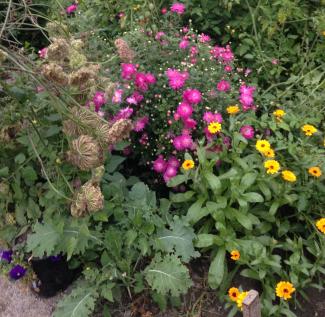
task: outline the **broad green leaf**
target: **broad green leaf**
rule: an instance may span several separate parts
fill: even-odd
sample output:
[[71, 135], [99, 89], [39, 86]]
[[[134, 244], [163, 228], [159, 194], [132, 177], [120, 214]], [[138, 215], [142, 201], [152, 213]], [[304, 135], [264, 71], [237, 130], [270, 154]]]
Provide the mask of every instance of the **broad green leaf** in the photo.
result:
[[271, 206], [269, 212], [270, 214], [274, 216], [276, 213], [280, 205], [281, 204], [277, 201], [274, 201]]
[[170, 200], [175, 203], [179, 203], [188, 201], [192, 198], [195, 193], [194, 191], [188, 191], [184, 193], [180, 193], [176, 194], [170, 193]]
[[206, 199], [201, 198], [189, 207], [186, 217], [186, 219], [187, 221], [194, 224], [204, 217], [209, 214], [209, 212], [207, 208], [203, 207], [202, 206], [205, 200]]
[[247, 201], [253, 203], [260, 202], [264, 202], [264, 200], [263, 196], [258, 193], [254, 192], [248, 192], [250, 193], [246, 193], [241, 196]]
[[235, 177], [238, 173], [236, 169], [235, 168], [231, 168], [229, 171], [219, 176], [219, 178], [220, 180], [225, 179], [231, 179]]
[[216, 255], [212, 261], [209, 268], [208, 277], [208, 282], [211, 288], [214, 289], [218, 288], [222, 281], [224, 276], [225, 268], [225, 249], [224, 247], [220, 247]]
[[9, 174], [9, 169], [7, 166], [0, 169], [0, 177], [7, 177]]
[[221, 182], [217, 176], [210, 172], [206, 172], [205, 174], [204, 172], [204, 177], [205, 177], [209, 185], [213, 192], [216, 192], [220, 190], [221, 188]]
[[234, 213], [237, 221], [244, 227], [249, 230], [252, 230], [252, 222], [250, 218], [246, 216], [248, 215], [247, 214], [242, 212], [239, 210], [233, 210]]
[[187, 175], [178, 175], [174, 177], [167, 183], [168, 188], [169, 187], [175, 187], [185, 182], [187, 179], [188, 178]]
[[216, 236], [212, 234], [198, 234], [197, 237], [196, 241], [195, 246], [199, 248], [203, 248], [212, 246], [214, 244], [215, 238]]
[[241, 180], [240, 187], [242, 190], [246, 190], [248, 188], [252, 185], [253, 185], [256, 179], [258, 174], [256, 173], [246, 173]]
[[106, 172], [111, 173], [113, 173], [122, 162], [127, 158], [115, 155], [113, 155], [109, 157], [108, 162], [106, 165]]

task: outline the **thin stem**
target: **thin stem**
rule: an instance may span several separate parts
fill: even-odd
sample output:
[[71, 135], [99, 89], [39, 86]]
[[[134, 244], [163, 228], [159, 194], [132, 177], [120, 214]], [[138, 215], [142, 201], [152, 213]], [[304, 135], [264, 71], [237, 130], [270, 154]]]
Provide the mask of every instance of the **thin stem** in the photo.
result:
[[10, 0], [8, 6], [8, 8], [6, 14], [5, 20], [1, 29], [0, 34], [0, 40], [2, 37], [2, 35], [5, 29], [5, 27], [7, 23], [9, 16], [12, 3], [12, 0]]

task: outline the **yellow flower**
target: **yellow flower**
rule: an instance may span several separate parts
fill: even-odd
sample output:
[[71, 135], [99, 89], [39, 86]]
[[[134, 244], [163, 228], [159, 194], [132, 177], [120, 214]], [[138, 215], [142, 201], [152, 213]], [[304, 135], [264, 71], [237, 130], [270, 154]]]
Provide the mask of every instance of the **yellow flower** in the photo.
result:
[[313, 176], [316, 177], [320, 177], [322, 174], [322, 172], [320, 168], [316, 166], [312, 167], [311, 166], [308, 170], [308, 173]]
[[307, 125], [305, 125], [301, 128], [303, 132], [304, 132], [306, 136], [311, 136], [318, 131], [317, 130], [313, 125], [305, 124]]
[[193, 160], [185, 160], [182, 165], [183, 169], [185, 170], [189, 170], [193, 168], [194, 168], [195, 164]]
[[232, 250], [230, 254], [231, 254], [231, 259], [235, 261], [239, 260], [240, 258], [240, 252], [237, 250]]
[[276, 295], [281, 298], [283, 298], [286, 300], [290, 299], [291, 298], [291, 294], [295, 292], [295, 289], [291, 283], [286, 281], [281, 281], [277, 284], [276, 289]]
[[259, 140], [257, 141], [255, 146], [258, 151], [262, 153], [265, 151], [270, 149], [271, 148], [270, 143], [266, 140]]
[[280, 165], [278, 161], [274, 160], [268, 160], [264, 162], [264, 166], [267, 170], [267, 174], [274, 174], [278, 172], [280, 168]]
[[216, 134], [216, 133], [221, 131], [221, 124], [217, 122], [211, 122], [208, 126], [208, 131], [212, 134]]
[[275, 157], [275, 153], [273, 149], [270, 148], [270, 149], [263, 151], [262, 153], [265, 157], [269, 158], [273, 158]]
[[296, 180], [297, 179], [295, 174], [291, 171], [287, 170], [283, 170], [282, 173], [282, 178], [287, 181], [290, 182], [295, 182]]
[[275, 117], [280, 118], [281, 118], [286, 114], [284, 110], [280, 109], [278, 109], [274, 111], [273, 114]]
[[238, 288], [233, 287], [228, 290], [228, 295], [231, 301], [232, 301], [236, 302], [240, 293]]
[[241, 309], [242, 311], [242, 308], [243, 302], [246, 297], [248, 294], [248, 292], [246, 291], [242, 292], [241, 292], [238, 297], [237, 302], [237, 307]]
[[228, 106], [226, 110], [227, 110], [227, 113], [231, 115], [238, 113], [240, 110], [240, 108], [236, 105], [232, 106]]
[[325, 31], [322, 31], [322, 35], [325, 36]]
[[323, 218], [319, 219], [316, 223], [316, 225], [319, 230], [320, 231], [325, 234], [325, 218]]

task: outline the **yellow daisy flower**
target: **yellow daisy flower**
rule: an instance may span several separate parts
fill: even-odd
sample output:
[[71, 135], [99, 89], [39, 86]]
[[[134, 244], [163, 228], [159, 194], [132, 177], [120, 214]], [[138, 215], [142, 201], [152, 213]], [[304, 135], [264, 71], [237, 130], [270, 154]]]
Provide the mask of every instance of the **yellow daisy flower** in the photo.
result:
[[286, 114], [284, 110], [280, 109], [278, 109], [274, 111], [273, 114], [275, 117], [280, 118], [281, 118]]
[[189, 170], [193, 168], [194, 168], [195, 164], [193, 160], [185, 160], [182, 165], [183, 169], [185, 170]]
[[319, 219], [316, 223], [316, 225], [319, 230], [320, 231], [325, 234], [325, 218], [323, 218]]
[[232, 115], [238, 113], [240, 111], [240, 107], [239, 109], [238, 105], [233, 105], [235, 106], [228, 106], [226, 109], [228, 114]]
[[301, 128], [303, 132], [304, 132], [306, 136], [311, 136], [318, 131], [317, 130], [313, 125], [305, 124], [307, 125], [305, 125]]
[[221, 124], [217, 122], [211, 122], [208, 126], [208, 130], [211, 134], [215, 134], [221, 131]]
[[255, 146], [258, 151], [262, 153], [265, 151], [270, 149], [271, 148], [270, 143], [266, 140], [259, 140], [257, 141]]
[[231, 254], [231, 259], [235, 261], [238, 261], [240, 258], [240, 252], [237, 250], [232, 250], [230, 254]]
[[278, 172], [281, 167], [278, 161], [274, 160], [268, 160], [264, 162], [264, 166], [267, 170], [267, 174], [274, 174]]
[[308, 170], [308, 173], [313, 176], [318, 178], [319, 177], [322, 175], [322, 172], [320, 168], [316, 166], [312, 167], [311, 166]]
[[284, 298], [282, 299], [287, 300], [291, 298], [291, 294], [295, 292], [295, 288], [294, 288], [292, 283], [285, 281], [281, 281], [277, 284], [276, 289], [276, 295], [281, 298]]
[[239, 289], [234, 287], [230, 288], [228, 291], [228, 295], [231, 301], [232, 301], [236, 302], [240, 293]]
[[287, 181], [290, 182], [295, 182], [296, 180], [297, 179], [295, 174], [291, 171], [287, 170], [283, 170], [281, 174], [282, 174], [282, 178]]
[[275, 157], [275, 153], [273, 149], [270, 148], [270, 149], [263, 151], [262, 153], [265, 157], [269, 158], [273, 158]]
[[237, 307], [242, 310], [242, 308], [243, 302], [246, 297], [248, 294], [248, 292], [246, 291], [242, 292], [241, 292], [238, 297], [237, 302]]

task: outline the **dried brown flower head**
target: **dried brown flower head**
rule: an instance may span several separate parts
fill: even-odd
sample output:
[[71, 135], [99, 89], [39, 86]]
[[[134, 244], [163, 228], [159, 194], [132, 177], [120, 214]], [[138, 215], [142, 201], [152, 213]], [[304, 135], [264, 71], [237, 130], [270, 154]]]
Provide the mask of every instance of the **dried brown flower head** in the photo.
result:
[[72, 141], [70, 149], [67, 154], [68, 156], [68, 160], [74, 165], [78, 167], [82, 170], [89, 170], [98, 166], [102, 165], [103, 161], [103, 151], [99, 144], [93, 137], [86, 135], [82, 135], [73, 141]]
[[61, 38], [55, 38], [53, 42], [48, 48], [47, 52], [47, 56], [50, 61], [62, 61], [65, 59], [69, 57], [69, 49], [70, 47], [68, 43], [65, 39]]
[[61, 66], [54, 63], [48, 63], [50, 64], [43, 65], [41, 71], [42, 75], [47, 79], [61, 85], [67, 85], [68, 83], [68, 77]]
[[118, 39], [116, 39], [114, 43], [117, 49], [118, 53], [119, 56], [122, 62], [128, 63], [132, 63], [133, 60], [135, 56], [135, 52], [130, 48], [128, 44], [124, 39], [120, 38]]
[[75, 86], [79, 86], [84, 85], [82, 86], [87, 86], [91, 80], [95, 80], [98, 74], [100, 68], [99, 65], [90, 65], [82, 67], [80, 69], [70, 74], [69, 79], [70, 84]]
[[120, 141], [124, 139], [129, 137], [129, 135], [133, 128], [133, 124], [132, 124], [131, 120], [123, 119], [119, 119], [121, 120], [116, 121], [106, 134], [104, 140], [106, 144], [115, 144]]

